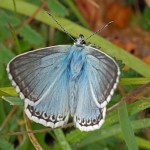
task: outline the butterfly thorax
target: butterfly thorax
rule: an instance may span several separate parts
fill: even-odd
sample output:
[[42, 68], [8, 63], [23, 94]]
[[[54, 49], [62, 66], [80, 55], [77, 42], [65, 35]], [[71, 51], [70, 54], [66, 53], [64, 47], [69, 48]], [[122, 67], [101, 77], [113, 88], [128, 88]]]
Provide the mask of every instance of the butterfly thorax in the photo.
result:
[[84, 67], [86, 60], [86, 56], [84, 47], [76, 48], [75, 47], [77, 46], [72, 46], [72, 50], [70, 54], [71, 55], [70, 64], [69, 63], [70, 69], [70, 76], [71, 80], [74, 80], [78, 78], [82, 72], [82, 71], [84, 68]]
[[74, 44], [70, 49], [70, 52], [69, 57], [70, 61], [68, 62], [70, 62], [69, 67], [70, 65], [70, 72], [71, 72], [70, 76], [72, 80], [74, 80], [79, 77], [84, 67], [84, 65], [86, 61], [85, 46], [85, 42], [84, 37], [83, 35], [79, 35], [79, 37]]

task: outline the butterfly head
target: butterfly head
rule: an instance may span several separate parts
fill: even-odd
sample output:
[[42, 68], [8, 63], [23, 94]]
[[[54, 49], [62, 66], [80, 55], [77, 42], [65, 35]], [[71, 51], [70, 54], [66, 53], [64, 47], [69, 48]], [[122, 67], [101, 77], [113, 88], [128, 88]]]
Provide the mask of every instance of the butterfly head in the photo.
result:
[[81, 34], [80, 33], [79, 38], [77, 38], [75, 43], [74, 43], [77, 47], [81, 47], [85, 46], [86, 42], [83, 35]]

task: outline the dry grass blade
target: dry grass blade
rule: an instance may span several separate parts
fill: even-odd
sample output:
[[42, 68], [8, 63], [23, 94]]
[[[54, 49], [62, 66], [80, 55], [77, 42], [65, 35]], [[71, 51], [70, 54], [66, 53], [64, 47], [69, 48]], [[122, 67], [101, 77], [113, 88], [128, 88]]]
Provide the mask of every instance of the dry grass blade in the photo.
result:
[[143, 92], [148, 88], [150, 88], [150, 82], [146, 84], [141, 86], [136, 90], [123, 98], [122, 98], [120, 102], [114, 105], [110, 108], [109, 107], [108, 112], [112, 111], [112, 110], [116, 109], [121, 102], [131, 103], [131, 100], [133, 103], [133, 99], [136, 99], [141, 93], [145, 93]]
[[14, 106], [13, 107], [9, 113], [6, 118], [2, 124], [0, 128], [0, 131], [3, 129], [11, 117], [16, 110], [17, 108], [18, 107]]
[[[55, 129], [49, 128], [45, 128], [43, 129], [35, 130], [23, 131], [13, 132], [1, 133], [1, 136], [12, 136], [25, 134], [34, 133], [40, 133], [47, 132], [52, 130], [56, 130]], [[75, 124], [72, 123], [68, 123], [68, 124], [61, 128], [66, 128], [71, 127]]]
[[[43, 149], [38, 142], [33, 133], [28, 133], [29, 138], [31, 142], [35, 148], [37, 150], [43, 150]], [[24, 112], [24, 116], [26, 128], [27, 131], [32, 131], [31, 126], [29, 120], [26, 116]]]
[[[42, 10], [46, 5], [46, 3], [47, 5], [46, 0], [43, 0], [41, 4], [34, 13], [23, 22], [20, 26], [20, 27], [16, 33], [16, 35], [18, 35], [22, 29], [23, 29], [25, 25], [30, 23], [41, 10], [42, 12]], [[12, 40], [12, 36], [11, 36], [7, 38], [4, 43], [7, 45], [7, 43], [8, 43]]]

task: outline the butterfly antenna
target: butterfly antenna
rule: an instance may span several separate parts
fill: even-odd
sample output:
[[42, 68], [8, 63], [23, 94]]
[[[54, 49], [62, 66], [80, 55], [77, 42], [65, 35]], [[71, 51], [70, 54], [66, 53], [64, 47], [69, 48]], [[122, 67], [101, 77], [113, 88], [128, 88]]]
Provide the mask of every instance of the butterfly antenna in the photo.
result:
[[75, 43], [75, 39], [65, 30], [62, 26], [55, 18], [51, 13], [45, 10], [48, 15], [52, 17], [52, 18], [61, 28]]
[[109, 22], [104, 26], [99, 29], [87, 38], [86, 39], [86, 40], [90, 38], [94, 35], [98, 33], [99, 32], [100, 32], [107, 27], [112, 23], [114, 22], [112, 21]]

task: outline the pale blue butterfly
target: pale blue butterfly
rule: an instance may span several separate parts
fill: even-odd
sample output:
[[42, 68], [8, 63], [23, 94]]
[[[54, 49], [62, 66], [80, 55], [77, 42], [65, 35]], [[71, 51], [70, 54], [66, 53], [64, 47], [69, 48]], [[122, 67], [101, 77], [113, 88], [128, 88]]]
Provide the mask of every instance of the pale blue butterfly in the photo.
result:
[[80, 35], [79, 37], [73, 45], [60, 45], [42, 48], [29, 52], [20, 55], [16, 57], [8, 63], [7, 68], [8, 75], [10, 80], [12, 81], [12, 85], [16, 87], [16, 90], [20, 97], [20, 98], [24, 100], [24, 110], [28, 117], [32, 120], [45, 126], [53, 128], [64, 126], [67, 122], [70, 114], [74, 117], [74, 125], [82, 131], [89, 131], [97, 129], [101, 127], [104, 122], [106, 111], [106, 106], [110, 100], [117, 86], [118, 81], [120, 73], [119, 68], [115, 61], [111, 57], [95, 48], [91, 47], [91, 45], [87, 46], [85, 45], [85, 41], [83, 35]]

